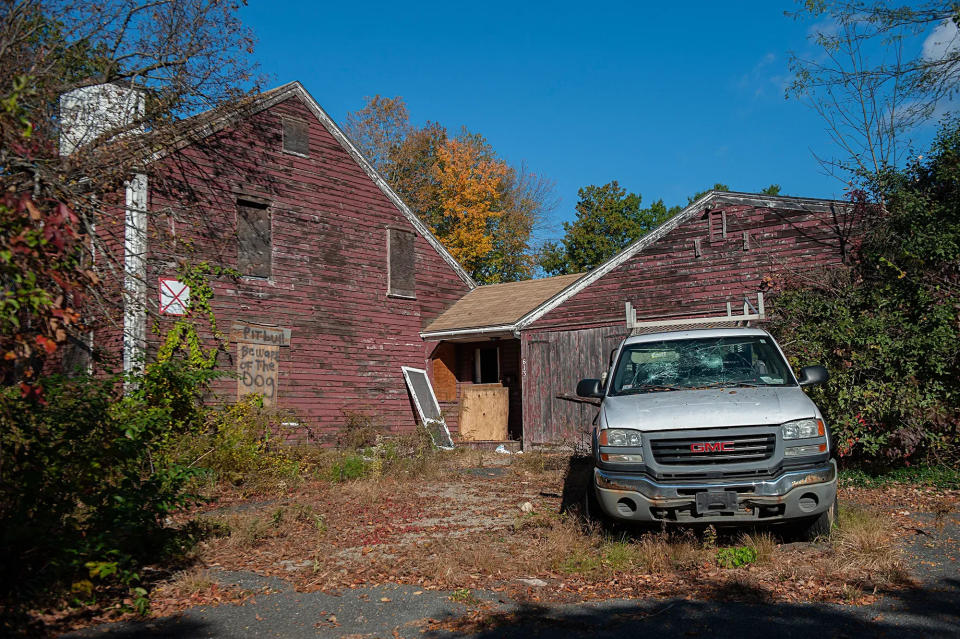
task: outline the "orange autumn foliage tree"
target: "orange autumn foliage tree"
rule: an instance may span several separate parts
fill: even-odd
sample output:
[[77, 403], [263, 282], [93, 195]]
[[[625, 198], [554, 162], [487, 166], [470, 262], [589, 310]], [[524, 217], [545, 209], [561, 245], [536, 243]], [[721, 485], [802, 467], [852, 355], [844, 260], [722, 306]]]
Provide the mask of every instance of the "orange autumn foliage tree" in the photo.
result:
[[534, 229], [557, 204], [551, 181], [521, 165], [513, 168], [499, 157], [484, 138], [465, 129], [453, 137], [440, 123], [428, 122], [422, 127], [412, 126], [402, 97], [386, 98], [378, 95], [367, 99], [366, 107], [346, 116], [346, 132], [381, 174], [477, 282], [484, 284], [515, 281], [532, 277], [535, 261], [531, 238]]
[[436, 162], [433, 167], [433, 175], [437, 185], [438, 210], [428, 212], [427, 221], [434, 233], [445, 239], [445, 245], [454, 257], [470, 271], [478, 271], [494, 248], [493, 232], [496, 227], [496, 221], [502, 214], [502, 184], [510, 169], [504, 162], [493, 157], [479, 136], [463, 136], [456, 139], [447, 139], [437, 150]]

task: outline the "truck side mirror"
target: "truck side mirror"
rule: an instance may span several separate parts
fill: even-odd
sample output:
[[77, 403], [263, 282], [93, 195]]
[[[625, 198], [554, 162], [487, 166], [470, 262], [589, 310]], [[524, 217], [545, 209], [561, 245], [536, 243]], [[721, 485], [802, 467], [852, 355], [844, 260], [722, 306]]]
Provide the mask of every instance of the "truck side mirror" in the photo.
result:
[[803, 367], [799, 372], [798, 381], [801, 386], [806, 386], [820, 384], [829, 380], [829, 373], [825, 367], [818, 365]]
[[581, 397], [595, 398], [599, 398], [603, 396], [601, 388], [601, 381], [597, 379], [583, 379], [578, 383], [576, 391], [577, 395]]

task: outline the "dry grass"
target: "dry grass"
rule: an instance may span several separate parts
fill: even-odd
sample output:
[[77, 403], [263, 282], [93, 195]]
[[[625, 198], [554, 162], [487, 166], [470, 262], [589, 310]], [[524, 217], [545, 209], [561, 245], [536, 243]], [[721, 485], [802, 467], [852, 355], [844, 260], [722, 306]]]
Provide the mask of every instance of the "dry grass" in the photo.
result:
[[837, 568], [842, 571], [865, 571], [881, 581], [898, 583], [907, 579], [907, 572], [900, 550], [894, 542], [896, 530], [890, 518], [878, 512], [855, 506], [847, 506], [840, 509], [836, 528], [831, 537]]
[[[875, 583], [894, 584], [900, 566], [889, 529], [870, 512], [845, 509], [831, 545], [779, 545], [771, 533], [697, 535], [679, 528], [652, 534], [618, 527], [616, 535], [560, 512], [562, 502], [579, 468], [569, 456], [541, 452], [512, 456], [483, 452], [484, 467], [510, 465], [508, 476], [466, 475], [459, 471], [478, 463], [480, 452], [466, 451], [436, 456], [433, 468], [419, 470], [422, 460], [396, 474], [385, 463], [382, 473], [332, 485], [328, 482], [305, 483], [294, 499], [225, 518], [231, 536], [205, 545], [203, 559], [230, 569], [249, 569], [294, 581], [300, 590], [333, 589], [371, 583], [399, 582], [444, 589], [479, 588], [527, 592], [527, 596], [544, 596], [524, 589], [523, 578], [540, 578], [555, 586], [559, 596], [585, 597], [690, 594], [710, 597], [739, 592], [736, 596], [794, 600], [807, 597], [843, 601], [857, 596], [843, 585], [872, 590]], [[718, 566], [717, 552], [747, 546], [757, 554], [748, 566], [725, 568]], [[522, 514], [517, 507], [530, 500], [535, 511]]]
[[177, 572], [165, 586], [166, 595], [175, 597], [188, 598], [198, 593], [208, 591], [217, 581], [212, 576], [209, 570], [198, 567]]
[[758, 565], [767, 565], [771, 563], [778, 548], [778, 543], [774, 536], [768, 531], [762, 531], [749, 534], [745, 534], [740, 537], [739, 545], [750, 547], [756, 551], [757, 557], [755, 563]]
[[533, 450], [512, 456], [511, 463], [511, 467], [516, 473], [537, 475], [555, 471], [565, 470], [568, 466], [570, 455], [561, 455], [549, 453], [539, 450]]

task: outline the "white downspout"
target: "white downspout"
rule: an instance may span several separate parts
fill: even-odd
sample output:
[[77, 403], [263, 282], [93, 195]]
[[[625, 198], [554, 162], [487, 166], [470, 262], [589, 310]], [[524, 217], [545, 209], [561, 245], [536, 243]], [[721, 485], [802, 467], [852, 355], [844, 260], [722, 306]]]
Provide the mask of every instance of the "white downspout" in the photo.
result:
[[124, 290], [123, 294], [124, 308], [123, 335], [123, 369], [125, 374], [141, 368], [145, 362], [146, 348], [147, 273], [146, 264], [147, 242], [147, 202], [148, 186], [147, 175], [137, 173], [126, 185], [125, 229], [124, 244]]

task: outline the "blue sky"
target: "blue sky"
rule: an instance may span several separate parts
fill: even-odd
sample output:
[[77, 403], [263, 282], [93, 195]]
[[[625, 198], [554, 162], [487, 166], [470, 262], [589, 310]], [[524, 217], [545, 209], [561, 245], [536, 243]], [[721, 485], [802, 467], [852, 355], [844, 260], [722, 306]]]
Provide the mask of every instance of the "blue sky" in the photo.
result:
[[781, 184], [784, 194], [825, 198], [842, 197], [845, 184], [823, 174], [810, 151], [829, 155], [833, 150], [819, 117], [796, 99], [784, 100], [790, 51], [810, 51], [806, 38], [811, 25], [783, 16], [797, 5], [787, 2], [584, 3], [580, 2], [432, 2], [384, 3], [268, 2], [253, 0], [241, 15], [259, 37], [255, 56], [273, 85], [299, 79], [338, 123], [372, 95], [403, 96], [415, 124], [434, 119], [453, 131], [463, 126], [486, 137], [496, 151], [513, 164], [523, 163], [554, 181], [560, 204], [537, 235], [540, 240], [561, 235], [560, 221], [573, 219], [578, 187], [616, 180], [649, 203], [661, 197], [668, 205], [685, 204], [689, 195], [722, 181], [735, 190], [757, 191], [772, 183]]

